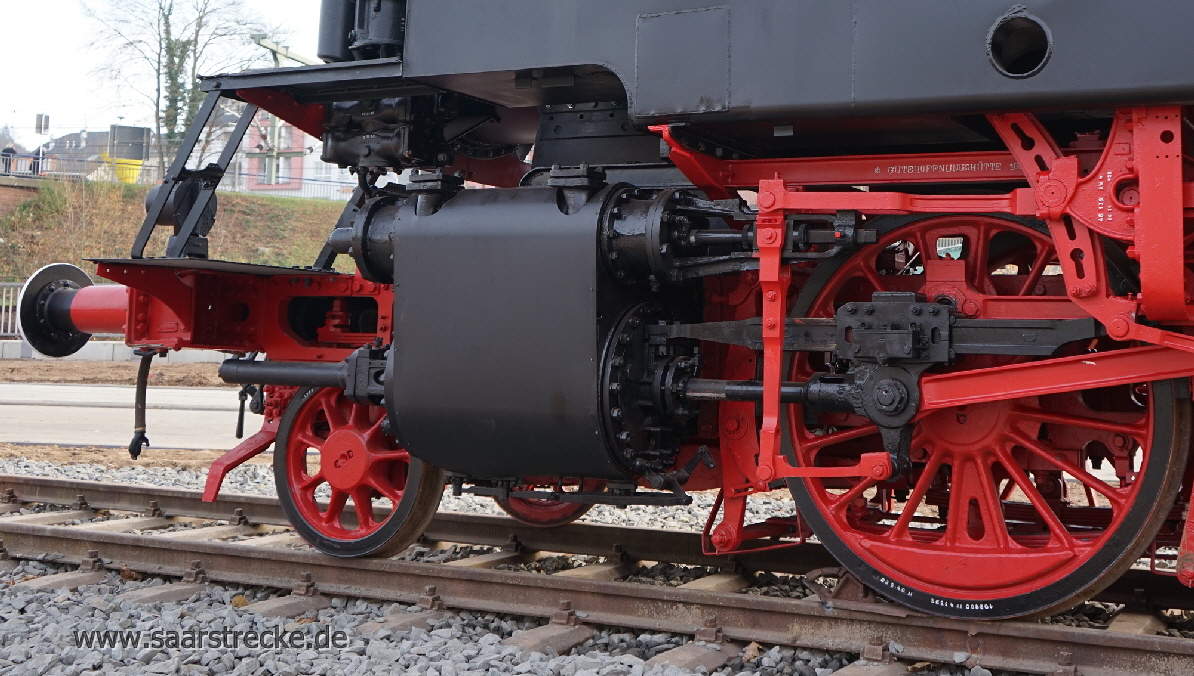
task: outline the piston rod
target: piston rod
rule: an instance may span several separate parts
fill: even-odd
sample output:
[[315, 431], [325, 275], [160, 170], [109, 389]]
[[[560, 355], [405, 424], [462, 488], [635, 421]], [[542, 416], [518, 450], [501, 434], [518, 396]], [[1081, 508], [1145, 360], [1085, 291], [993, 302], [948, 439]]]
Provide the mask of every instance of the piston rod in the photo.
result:
[[[806, 382], [782, 382], [780, 386], [780, 402], [787, 404], [804, 404], [821, 411], [855, 411], [860, 392], [851, 375], [821, 374]], [[763, 381], [727, 380], [692, 378], [687, 381], [682, 396], [689, 401], [744, 401], [761, 402], [763, 398]]]
[[244, 384], [248, 383], [272, 385], [345, 388], [348, 383], [348, 365], [344, 362], [327, 363], [307, 362], [263, 362], [235, 359], [229, 359], [221, 363], [218, 372], [219, 377], [224, 381], [231, 384]]
[[[687, 383], [684, 393], [685, 398], [692, 401], [750, 401], [761, 402], [763, 398], [763, 386], [762, 381], [727, 380], [692, 378]], [[782, 382], [780, 390], [781, 403], [806, 403], [808, 399], [809, 384], [804, 382]]]

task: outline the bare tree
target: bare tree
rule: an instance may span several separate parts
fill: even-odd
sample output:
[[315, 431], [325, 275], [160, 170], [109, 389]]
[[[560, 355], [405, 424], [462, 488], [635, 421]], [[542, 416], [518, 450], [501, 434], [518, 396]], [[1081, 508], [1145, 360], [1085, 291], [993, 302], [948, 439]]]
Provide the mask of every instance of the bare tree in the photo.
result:
[[156, 134], [159, 167], [163, 170], [194, 118], [203, 97], [197, 76], [235, 71], [267, 62], [267, 53], [251, 43], [250, 34], [263, 33], [278, 36], [283, 32], [276, 26], [267, 26], [247, 8], [243, 0], [81, 0], [86, 14], [97, 26], [94, 44], [109, 52], [100, 72], [103, 76], [136, 93], [152, 108]]
[[14, 132], [12, 130], [9, 125], [0, 126], [0, 148], [11, 146], [19, 152], [25, 152], [25, 148], [16, 141]]

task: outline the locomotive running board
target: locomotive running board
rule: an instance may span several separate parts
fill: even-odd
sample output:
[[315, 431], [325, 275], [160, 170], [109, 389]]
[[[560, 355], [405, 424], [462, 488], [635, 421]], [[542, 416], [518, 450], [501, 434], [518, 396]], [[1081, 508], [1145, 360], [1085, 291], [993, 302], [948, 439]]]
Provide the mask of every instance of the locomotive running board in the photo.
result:
[[1108, 352], [1087, 354], [1014, 365], [945, 374], [928, 375], [921, 378], [921, 412], [955, 406], [1135, 383], [1194, 376], [1194, 352], [1160, 346], [1143, 346]]

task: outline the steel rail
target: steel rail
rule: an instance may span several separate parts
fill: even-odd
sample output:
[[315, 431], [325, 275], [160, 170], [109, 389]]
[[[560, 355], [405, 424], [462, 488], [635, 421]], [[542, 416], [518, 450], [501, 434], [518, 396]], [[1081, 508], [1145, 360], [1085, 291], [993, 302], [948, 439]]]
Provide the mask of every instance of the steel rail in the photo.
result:
[[[678, 564], [710, 566], [725, 570], [762, 571], [800, 576], [812, 570], [839, 565], [821, 545], [809, 542], [795, 547], [743, 553], [731, 556], [710, 556], [703, 553], [699, 534], [693, 532], [575, 523], [549, 529], [527, 526], [507, 517], [443, 512], [437, 514], [425, 533], [424, 540], [497, 547], [517, 541], [523, 550], [594, 556], [620, 556], [632, 561], [661, 561]], [[276, 498], [254, 495], [223, 493], [216, 502], [202, 502], [200, 491], [19, 475], [0, 475], [0, 491], [11, 488], [17, 500], [68, 506], [83, 494], [91, 508], [129, 512], [146, 512], [151, 499], [165, 515], [226, 520], [239, 508], [252, 524], [289, 525]], [[1098, 601], [1123, 604], [1144, 602], [1154, 607], [1194, 610], [1194, 594], [1172, 577], [1134, 568], [1095, 597]]]
[[[710, 556], [703, 554], [699, 534], [683, 531], [629, 528], [603, 525], [575, 523], [549, 529], [525, 525], [506, 517], [439, 512], [425, 533], [425, 540], [489, 546], [505, 546], [514, 538], [524, 550], [599, 556], [619, 555], [632, 560], [644, 560], [719, 567], [728, 570], [766, 570], [779, 573], [800, 574], [819, 568], [837, 566], [836, 562], [820, 545], [807, 543], [796, 547], [730, 556]], [[130, 512], [145, 512], [151, 499], [166, 516], [183, 516], [226, 520], [239, 508], [253, 524], [289, 525], [277, 499], [263, 496], [222, 493], [216, 502], [203, 502], [199, 491], [158, 487], [81, 481], [20, 475], [0, 475], [0, 490], [11, 489], [19, 501], [71, 505], [82, 494], [91, 508]]]
[[73, 527], [12, 523], [0, 522], [5, 545], [13, 556], [24, 559], [55, 551], [58, 562], [77, 563], [91, 550], [97, 550], [107, 568], [179, 577], [198, 559], [210, 581], [287, 588], [308, 572], [322, 593], [415, 603], [430, 584], [447, 607], [534, 616], [550, 616], [565, 599], [585, 622], [691, 634], [706, 626], [707, 617], [731, 640], [754, 641], [859, 653], [875, 643], [902, 645], [901, 659], [956, 663], [1043, 674], [1064, 673], [1071, 665], [1083, 676], [1194, 674], [1194, 640], [1021, 622], [962, 622], [922, 615], [890, 604], [873, 604], [878, 613], [806, 600], [794, 600], [618, 582], [593, 581], [547, 575], [373, 559], [343, 560], [308, 551], [205, 541], [173, 541], [153, 536], [98, 532]]
[[[575, 523], [549, 529], [527, 526], [507, 517], [443, 512], [437, 514], [425, 533], [424, 540], [497, 547], [517, 541], [524, 550], [579, 555], [604, 556], [617, 555], [633, 561], [661, 561], [678, 564], [710, 566], [725, 570], [762, 571], [800, 576], [812, 570], [837, 566], [836, 560], [817, 543], [806, 543], [795, 547], [743, 553], [731, 556], [712, 556], [703, 554], [699, 534], [693, 532]], [[91, 508], [130, 512], [144, 512], [152, 499], [166, 516], [227, 519], [239, 508], [254, 525], [289, 525], [276, 498], [253, 495], [223, 493], [216, 502], [202, 502], [201, 492], [181, 489], [72, 480], [33, 476], [0, 474], [0, 491], [11, 488], [17, 500], [69, 506], [82, 494]], [[1194, 610], [1194, 594], [1172, 576], [1158, 575], [1142, 569], [1133, 569], [1096, 596], [1097, 601], [1123, 604], [1144, 602], [1153, 607]]]

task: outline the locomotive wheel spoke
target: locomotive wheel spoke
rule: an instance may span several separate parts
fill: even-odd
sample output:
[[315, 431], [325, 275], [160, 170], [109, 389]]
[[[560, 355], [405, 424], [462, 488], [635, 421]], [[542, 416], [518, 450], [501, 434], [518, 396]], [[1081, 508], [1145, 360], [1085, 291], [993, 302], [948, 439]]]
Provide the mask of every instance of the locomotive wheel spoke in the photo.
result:
[[865, 279], [871, 283], [872, 287], [876, 290], [882, 290], [884, 285], [878, 272], [873, 265], [866, 265], [861, 267], [861, 269], [864, 274]]
[[[1093, 595], [1129, 568], [1156, 535], [1176, 498], [1190, 441], [1190, 402], [1177, 396], [1173, 382], [1157, 381], [1144, 388], [1123, 386], [925, 411], [912, 420], [909, 472], [881, 483], [869, 478], [793, 479], [788, 482], [800, 512], [826, 547], [856, 576], [892, 598], [924, 612], [977, 619], [1045, 614], [1067, 609]], [[989, 216], [930, 216], [879, 227], [879, 243], [816, 271], [793, 303], [792, 317], [833, 317], [841, 305], [869, 301], [872, 291], [916, 292], [951, 306], [953, 312], [981, 319], [988, 308], [1004, 319], [1011, 308], [1024, 308], [1028, 320], [1033, 307], [1055, 308], [1066, 299], [1054, 247], [1043, 225]], [[827, 412], [807, 422], [799, 405], [792, 405], [786, 417], [797, 466], [849, 466], [863, 454], [884, 450], [877, 428], [860, 416]], [[929, 372], [956, 372], [1030, 362], [1040, 357], [965, 354]], [[1139, 466], [1131, 481], [1118, 486], [1087, 469], [1087, 459], [1106, 458], [1121, 464], [1125, 457]], [[787, 377], [804, 381], [826, 366], [808, 353], [796, 353]], [[1106, 340], [1062, 346], [1059, 355], [1114, 349], [1120, 345]], [[949, 256], [942, 247], [959, 237], [963, 245]], [[1041, 299], [1046, 303], [1016, 303], [1016, 296]]]
[[956, 546], [993, 541], [996, 549], [1008, 549], [1009, 542], [1004, 522], [1002, 508], [997, 499], [997, 487], [984, 457], [960, 457], [954, 456], [951, 475], [950, 504], [945, 537], [946, 544]]
[[353, 490], [351, 494], [359, 525], [358, 530], [367, 532], [376, 527], [377, 523], [374, 518], [373, 512], [371, 495], [373, 491], [371, 486], [361, 486]]
[[879, 483], [876, 479], [867, 477], [857, 483], [851, 489], [837, 497], [833, 501], [833, 508], [840, 514], [849, 508], [854, 501], [861, 497], [864, 492]]
[[350, 414], [348, 425], [356, 429], [363, 431], [367, 431], [376, 425], [380, 425], [381, 420], [380, 417], [376, 423], [369, 422], [370, 411], [370, 407], [359, 404], [353, 404]]
[[1083, 416], [1065, 413], [1045, 411], [1037, 408], [1023, 406], [1014, 410], [1018, 417], [1036, 422], [1057, 424], [1120, 433], [1132, 437], [1139, 437], [1143, 431], [1138, 424], [1125, 423], [1088, 416]]
[[1056, 257], [1055, 247], [1050, 245], [1041, 247], [1033, 261], [1029, 272], [1021, 286], [1017, 295], [1022, 296], [1031, 296], [1040, 280], [1046, 265]]
[[317, 436], [311, 430], [301, 430], [296, 433], [296, 440], [309, 448], [319, 449], [326, 440]]
[[1108, 499], [1114, 510], [1123, 506], [1126, 490], [1115, 488], [1071, 463], [1043, 446], [1038, 442], [1027, 438], [1021, 435], [1013, 435], [1017, 443], [1035, 456], [1051, 464], [1081, 481], [1087, 490], [1094, 489]]
[[[337, 556], [358, 556], [401, 551], [420, 535], [436, 511], [443, 488], [443, 473], [414, 458], [392, 438], [381, 432], [385, 414], [381, 407], [349, 402], [340, 389], [305, 389], [294, 395], [281, 421], [275, 449], [275, 479], [284, 511], [301, 536], [319, 550]], [[383, 517], [373, 509], [374, 498], [389, 500], [393, 506]], [[357, 522], [350, 527], [343, 522], [345, 507], [351, 498]], [[321, 506], [317, 493], [325, 483], [330, 494], [326, 509]], [[319, 470], [308, 470], [312, 448], [319, 452]]]
[[998, 453], [1001, 463], [1009, 473], [1016, 486], [1028, 499], [1044, 522], [1048, 530], [1051, 544], [1072, 548], [1076, 547], [1076, 542], [1067, 529], [1061, 522], [1054, 510], [1050, 507], [1033, 482], [1019, 465], [1017, 461], [1004, 449], [998, 449]]
[[931, 485], [942, 465], [943, 456], [939, 454], [930, 454], [930, 460], [922, 470], [913, 490], [904, 506], [903, 510], [888, 534], [887, 539], [891, 541], [902, 538], [907, 538], [909, 526], [917, 511], [922, 504]]
[[336, 430], [345, 427], [348, 423], [343, 414], [336, 399], [325, 398], [321, 400], [321, 407], [332, 430]]
[[409, 460], [410, 456], [409, 452], [403, 449], [389, 449], [385, 450], [374, 451], [372, 455], [375, 463], [380, 463], [396, 461]]
[[334, 489], [332, 491], [327, 510], [323, 513], [323, 521], [327, 524], [332, 524], [339, 525], [341, 517], [349, 496], [347, 492]]
[[385, 481], [373, 481], [370, 485], [384, 497], [392, 501], [394, 505], [398, 504], [402, 497], [402, 492], [391, 484]]
[[878, 435], [879, 431], [876, 425], [870, 423], [857, 427], [829, 433], [822, 436], [810, 437], [804, 447], [814, 452], [826, 447], [874, 435]]
[[305, 494], [311, 492], [321, 484], [325, 482], [323, 475], [319, 471], [315, 474], [302, 479], [298, 485], [299, 490]]

